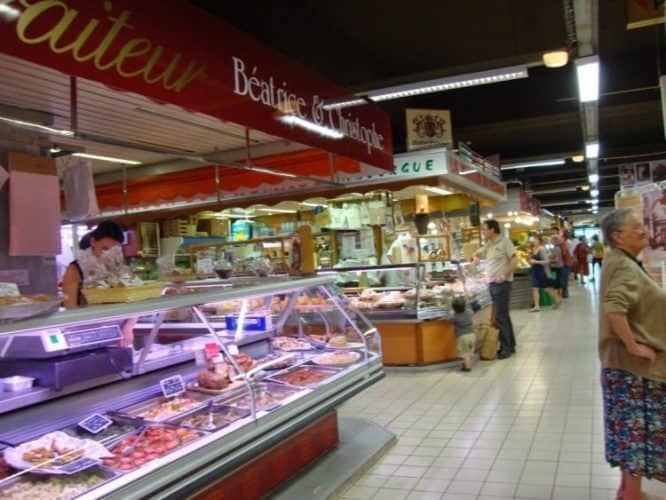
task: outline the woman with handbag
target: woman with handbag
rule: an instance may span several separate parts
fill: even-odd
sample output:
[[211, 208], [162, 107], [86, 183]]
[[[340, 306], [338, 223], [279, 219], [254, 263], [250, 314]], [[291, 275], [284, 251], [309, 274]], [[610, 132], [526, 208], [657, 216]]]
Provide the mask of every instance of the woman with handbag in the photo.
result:
[[620, 467], [622, 471], [621, 482], [616, 496], [623, 500], [637, 500], [641, 498], [641, 481], [643, 477], [666, 481], [666, 290], [659, 287], [636, 258], [649, 242], [649, 235], [639, 215], [629, 209], [619, 209], [607, 215], [601, 223], [604, 239], [611, 247], [605, 256], [599, 298], [599, 350], [604, 410], [605, 438], [605, 456], [610, 465]]
[[533, 307], [529, 309], [529, 312], [540, 312], [540, 290], [544, 290], [552, 299], [554, 304], [553, 308], [557, 309], [560, 305], [561, 300], [558, 296], [554, 286], [554, 282], [550, 277], [549, 258], [548, 253], [544, 247], [542, 237], [538, 235], [534, 237], [534, 245], [529, 262], [531, 266], [532, 288]]

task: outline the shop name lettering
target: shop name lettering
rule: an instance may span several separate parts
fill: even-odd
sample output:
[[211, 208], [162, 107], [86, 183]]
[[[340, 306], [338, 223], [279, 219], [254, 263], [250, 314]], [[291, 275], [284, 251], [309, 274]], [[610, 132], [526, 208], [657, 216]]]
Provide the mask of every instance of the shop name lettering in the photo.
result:
[[434, 170], [434, 159], [429, 159], [424, 161], [407, 161], [399, 165], [394, 165], [394, 173], [399, 174], [420, 173], [421, 171], [426, 172], [430, 172]]
[[327, 128], [331, 132], [337, 132], [365, 145], [368, 153], [372, 154], [373, 150], [384, 150], [384, 136], [377, 132], [375, 122], [368, 128], [349, 113], [345, 117], [341, 108], [335, 108], [325, 109], [325, 102], [319, 95], [314, 95], [310, 103], [304, 98], [290, 91], [286, 81], [276, 84], [273, 76], [263, 77], [258, 75], [259, 68], [255, 65], [250, 70], [242, 59], [237, 57], [232, 57], [234, 77], [234, 93], [240, 96], [248, 97], [253, 101], [275, 109], [287, 115], [292, 115], [311, 123]]
[[[163, 60], [165, 48], [161, 45], [156, 45], [148, 38], [130, 38], [117, 50], [109, 51], [119, 35], [127, 36], [127, 32], [135, 29], [129, 22], [132, 13], [125, 9], [118, 15], [111, 15], [113, 8], [112, 1], [104, 1], [104, 10], [110, 15], [104, 20], [93, 18], [88, 20], [84, 28], [77, 34], [72, 32], [72, 26], [81, 13], [60, 0], [43, 0], [32, 2], [25, 0], [17, 0], [24, 9], [16, 21], [16, 30], [18, 38], [26, 44], [35, 45], [46, 43], [55, 54], [65, 54], [69, 52], [78, 63], [92, 61], [96, 68], [103, 71], [113, 68], [121, 77], [130, 78], [141, 76], [146, 83], [153, 84], [160, 83], [166, 90], [180, 92], [195, 79], [205, 76], [206, 65], [198, 64], [196, 60], [189, 61], [184, 69], [181, 63], [183, 57], [181, 53], [176, 53], [167, 64]], [[96, 45], [88, 40], [98, 29], [106, 31], [101, 41]], [[0, 4], [11, 4], [13, 0], [0, 0]], [[39, 30], [35, 29], [35, 25], [39, 25]], [[45, 17], [52, 21], [46, 22]], [[144, 62], [147, 55], [148, 61]]]

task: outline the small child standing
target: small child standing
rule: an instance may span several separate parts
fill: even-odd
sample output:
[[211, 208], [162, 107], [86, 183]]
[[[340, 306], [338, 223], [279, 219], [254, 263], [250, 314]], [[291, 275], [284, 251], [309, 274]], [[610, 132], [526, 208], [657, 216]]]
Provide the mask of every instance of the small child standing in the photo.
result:
[[452, 307], [455, 313], [453, 320], [457, 342], [458, 354], [463, 360], [462, 371], [468, 372], [471, 371], [476, 339], [473, 329], [472, 312], [468, 310], [467, 311], [465, 297], [459, 296], [452, 301]]

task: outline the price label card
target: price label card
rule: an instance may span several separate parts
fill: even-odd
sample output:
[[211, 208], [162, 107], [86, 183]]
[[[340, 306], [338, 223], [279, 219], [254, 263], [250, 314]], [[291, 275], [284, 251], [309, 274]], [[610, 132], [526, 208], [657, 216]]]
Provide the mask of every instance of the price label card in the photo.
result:
[[19, 289], [16, 283], [0, 282], [0, 296], [19, 296], [20, 294]]
[[77, 425], [92, 434], [97, 434], [105, 429], [111, 425], [113, 421], [107, 417], [103, 415], [95, 413], [87, 417], [83, 420], [78, 423]]
[[220, 351], [219, 345], [216, 343], [206, 343], [204, 347], [205, 355], [206, 355], [206, 359], [211, 359], [219, 355]]
[[186, 387], [183, 378], [179, 375], [174, 376], [170, 377], [160, 380], [160, 384], [163, 394], [167, 398], [174, 397], [185, 392]]
[[237, 345], [235, 344], [227, 344], [226, 347], [230, 354], [235, 356], [239, 355], [239, 350]]

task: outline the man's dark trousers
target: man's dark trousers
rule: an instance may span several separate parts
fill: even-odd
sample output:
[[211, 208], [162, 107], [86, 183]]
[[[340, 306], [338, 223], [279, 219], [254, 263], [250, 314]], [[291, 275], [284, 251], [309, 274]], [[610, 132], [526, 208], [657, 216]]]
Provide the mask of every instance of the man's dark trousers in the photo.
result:
[[509, 355], [515, 351], [516, 345], [514, 332], [509, 313], [510, 294], [512, 286], [511, 282], [506, 281], [501, 283], [489, 283], [489, 289], [490, 295], [494, 305], [495, 323], [499, 330], [500, 344], [500, 354], [504, 354]]

